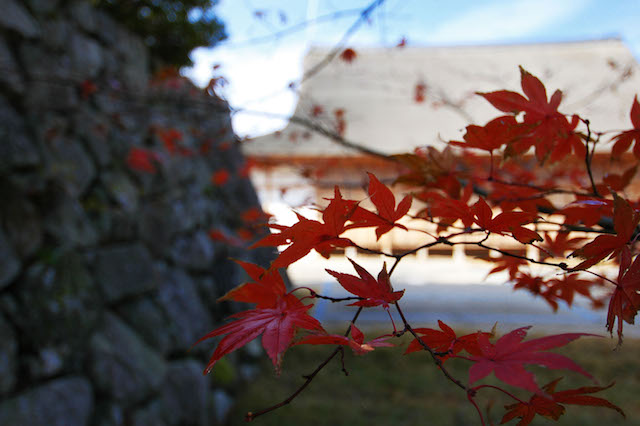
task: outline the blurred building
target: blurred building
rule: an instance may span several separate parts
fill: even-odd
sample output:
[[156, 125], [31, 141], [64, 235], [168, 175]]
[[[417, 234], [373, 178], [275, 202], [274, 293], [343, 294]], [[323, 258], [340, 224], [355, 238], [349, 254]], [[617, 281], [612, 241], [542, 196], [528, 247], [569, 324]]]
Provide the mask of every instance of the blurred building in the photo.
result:
[[[579, 42], [490, 46], [365, 48], [356, 50], [356, 56], [350, 61], [337, 58], [319, 70], [314, 69], [329, 53], [329, 49], [313, 48], [308, 53], [303, 64], [307, 74], [312, 73], [299, 87], [299, 99], [293, 120], [281, 131], [247, 141], [243, 146], [244, 153], [256, 163], [252, 176], [264, 208], [274, 214], [280, 222], [295, 221], [290, 208], [322, 202], [322, 197], [331, 197], [334, 185], [340, 185], [346, 198], [365, 199], [366, 171], [374, 172], [379, 178], [392, 177], [396, 171], [394, 164], [365, 152], [369, 150], [388, 155], [410, 152], [421, 146], [445, 147], [445, 141], [461, 139], [468, 124], [482, 125], [501, 113], [476, 93], [506, 89], [521, 92], [519, 65], [536, 76], [545, 84], [549, 96], [558, 88], [564, 95], [559, 111], [589, 118], [593, 131], [630, 129], [629, 111], [635, 94], [640, 93], [640, 67], [623, 42], [616, 39]], [[357, 238], [361, 245], [399, 251], [416, 246], [415, 237], [396, 229], [376, 242], [372, 231], [364, 229]], [[418, 257], [468, 263], [470, 256], [484, 257], [486, 253], [465, 253], [461, 245], [417, 254]], [[324, 130], [341, 134], [344, 139], [342, 144], [323, 134]], [[309, 130], [309, 122], [315, 126], [315, 130]]]

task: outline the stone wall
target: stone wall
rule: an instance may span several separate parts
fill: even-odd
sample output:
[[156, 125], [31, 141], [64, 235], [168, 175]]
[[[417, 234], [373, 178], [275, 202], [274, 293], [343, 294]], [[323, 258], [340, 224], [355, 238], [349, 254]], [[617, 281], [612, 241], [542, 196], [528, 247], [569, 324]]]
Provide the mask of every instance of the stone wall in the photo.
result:
[[125, 31], [107, 16], [92, 9], [88, 1], [40, 0], [0, 0], [0, 229], [0, 425], [58, 426], [95, 425], [221, 425], [236, 392], [257, 371], [254, 362], [260, 350], [254, 346], [226, 357], [208, 377], [202, 374], [215, 342], [190, 346], [232, 313], [230, 305], [215, 303], [216, 299], [245, 278], [241, 269], [227, 258], [233, 257], [264, 264], [273, 253], [245, 250], [253, 230], [250, 223], [260, 212], [232, 129], [226, 103], [197, 89], [181, 78], [169, 74], [152, 80], [148, 71], [149, 58], [142, 42]]

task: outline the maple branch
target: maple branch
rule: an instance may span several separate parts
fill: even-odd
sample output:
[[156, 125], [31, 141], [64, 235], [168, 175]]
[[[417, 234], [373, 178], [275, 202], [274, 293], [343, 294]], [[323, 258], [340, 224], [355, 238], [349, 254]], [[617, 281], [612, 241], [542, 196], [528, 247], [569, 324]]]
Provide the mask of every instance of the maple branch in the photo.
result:
[[449, 372], [443, 365], [442, 361], [439, 357], [444, 355], [440, 353], [435, 351], [421, 339], [421, 338], [413, 329], [407, 320], [398, 302], [394, 302], [396, 308], [402, 320], [406, 330], [409, 331], [424, 349], [429, 352], [431, 356], [435, 363], [447, 378], [448, 379], [462, 389], [468, 392], [468, 388], [461, 382], [457, 379], [452, 376]]
[[533, 189], [542, 193], [541, 196], [556, 194], [563, 194], [580, 195], [587, 196], [592, 195], [592, 193], [570, 190], [571, 189], [553, 188], [546, 188], [542, 186], [529, 183], [516, 182], [506, 181], [496, 177], [487, 179], [488, 181], [508, 186], [513, 186], [526, 188]]
[[602, 197], [599, 193], [596, 186], [592, 172], [591, 162], [593, 155], [595, 151], [595, 140], [593, 146], [593, 150], [590, 155], [589, 148], [589, 141], [591, 140], [591, 136], [590, 123], [588, 119], [579, 119], [585, 124], [587, 129], [587, 133], [585, 141], [585, 163], [587, 171], [590, 181], [593, 195], [597, 197]]
[[468, 391], [467, 394], [467, 398], [475, 408], [480, 418], [481, 424], [483, 426], [485, 426], [485, 424], [483, 416], [481, 411], [474, 399], [474, 395], [472, 395], [472, 393]]
[[396, 161], [388, 155], [378, 151], [348, 140], [335, 131], [327, 128], [318, 123], [306, 118], [297, 116], [292, 116], [289, 118], [290, 122], [298, 124], [306, 128], [330, 139], [337, 144], [360, 152], [369, 155], [395, 163]]
[[339, 350], [341, 359], [342, 370], [345, 375], [345, 376], [349, 376], [349, 372], [347, 370], [345, 366], [345, 363], [344, 352], [345, 354], [344, 347], [339, 345], [337, 349]]
[[618, 286], [620, 285], [616, 282], [606, 277], [594, 272], [587, 269], [583, 270], [576, 270], [580, 272], [585, 272], [595, 276], [614, 285], [614, 286]]
[[390, 278], [395, 269], [401, 260], [404, 256], [405, 255], [397, 257], [396, 258], [394, 264], [393, 264], [388, 273], [388, 274]]
[[353, 300], [363, 300], [363, 298], [361, 297], [356, 296], [346, 297], [337, 298], [328, 296], [321, 295], [311, 290], [312, 292], [311, 297], [316, 298], [328, 300], [334, 303]]
[[349, 140], [345, 138], [337, 132], [307, 118], [298, 116], [292, 116], [264, 111], [259, 111], [240, 108], [234, 108], [230, 107], [232, 113], [242, 112], [247, 114], [258, 115], [269, 118], [289, 120], [289, 122], [297, 124], [328, 138], [335, 143], [344, 147], [391, 162], [398, 162], [391, 157], [381, 152]]
[[327, 21], [332, 21], [343, 17], [362, 13], [362, 8], [356, 8], [354, 9], [345, 9], [319, 16], [318, 17], [294, 24], [288, 27], [268, 35], [255, 37], [245, 40], [233, 43], [220, 43], [221, 46], [231, 47], [235, 48], [247, 45], [252, 45], [272, 41], [278, 40], [281, 38], [303, 30], [312, 25]]
[[522, 259], [535, 264], [551, 266], [557, 267], [565, 271], [573, 271], [565, 262], [555, 263], [543, 261], [536, 260], [531, 258], [504, 250], [493, 247], [488, 246], [480, 242], [463, 242], [463, 244], [476, 245], [482, 248], [500, 253], [506, 256]]
[[475, 387], [471, 389], [474, 393], [478, 390], [484, 388], [489, 388], [497, 390], [502, 392], [518, 402], [525, 404], [527, 403], [523, 401], [506, 390], [494, 385], [483, 384]]
[[[287, 398], [279, 403], [255, 412], [248, 412], [245, 416], [245, 421], [248, 422], [252, 421], [256, 418], [263, 415], [289, 404], [312, 382], [315, 377], [339, 352], [343, 351], [343, 346], [337, 346], [335, 350], [321, 363], [316, 368], [312, 373], [303, 376], [305, 382]], [[356, 322], [364, 307], [359, 307], [344, 335], [348, 336], [351, 331], [352, 324]], [[343, 362], [342, 370], [348, 375]]]
[[349, 27], [340, 40], [324, 58], [306, 72], [304, 74], [300, 82], [303, 82], [314, 76], [324, 68], [338, 56], [343, 49], [347, 41], [356, 30], [366, 21], [376, 8], [383, 4], [385, 0], [375, 0], [361, 12], [359, 18]]

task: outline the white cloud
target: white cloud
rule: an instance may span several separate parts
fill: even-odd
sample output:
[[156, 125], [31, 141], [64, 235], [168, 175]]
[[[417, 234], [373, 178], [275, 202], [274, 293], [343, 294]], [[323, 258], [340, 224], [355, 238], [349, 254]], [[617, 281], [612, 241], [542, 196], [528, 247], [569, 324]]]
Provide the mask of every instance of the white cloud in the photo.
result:
[[444, 22], [430, 32], [426, 39], [431, 43], [448, 44], [457, 43], [488, 42], [516, 38], [529, 35], [551, 24], [567, 18], [586, 7], [591, 0], [522, 0], [509, 2], [501, 1], [481, 4], [451, 20]]
[[[294, 93], [287, 89], [289, 83], [300, 78], [302, 71], [302, 60], [306, 46], [302, 42], [279, 47], [269, 48], [261, 46], [233, 49], [222, 47], [214, 49], [200, 49], [193, 52], [194, 67], [184, 71], [186, 75], [199, 85], [205, 86], [213, 75], [212, 68], [214, 64], [220, 64], [219, 74], [225, 76], [228, 82], [222, 93], [233, 108], [261, 111], [276, 115], [290, 115], [293, 111], [297, 99]], [[263, 116], [259, 114], [238, 112], [233, 117], [234, 130], [237, 134], [254, 136], [271, 132], [283, 127], [285, 121]]]

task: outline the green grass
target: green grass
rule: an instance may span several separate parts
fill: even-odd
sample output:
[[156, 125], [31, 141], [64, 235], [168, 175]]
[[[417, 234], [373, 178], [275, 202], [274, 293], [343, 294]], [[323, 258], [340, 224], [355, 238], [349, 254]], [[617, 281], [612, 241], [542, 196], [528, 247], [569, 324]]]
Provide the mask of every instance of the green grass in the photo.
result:
[[[468, 401], [463, 391], [444, 378], [425, 352], [403, 355], [406, 339], [400, 348], [380, 348], [364, 356], [355, 356], [345, 350], [345, 364], [350, 376], [342, 374], [339, 357], [335, 358], [291, 404], [256, 419], [252, 424], [261, 426], [334, 425], [366, 426], [379, 425], [480, 425], [476, 411]], [[601, 386], [616, 382], [614, 387], [594, 395], [606, 398], [623, 409], [627, 415], [627, 421], [615, 411], [605, 408], [568, 406], [565, 414], [558, 423], [537, 417], [533, 424], [590, 425], [640, 425], [640, 341], [627, 339], [619, 351], [612, 352], [615, 342], [609, 339], [582, 338], [559, 351], [575, 360], [595, 377]], [[302, 375], [310, 373], [332, 351], [332, 347], [302, 346], [288, 350], [280, 377], [276, 377], [270, 364], [264, 363], [264, 372], [244, 393], [230, 414], [229, 425], [243, 425], [244, 414], [249, 411], [256, 411], [284, 400], [303, 383]], [[540, 385], [563, 375], [557, 390], [594, 385], [589, 379], [569, 371], [549, 370], [535, 369]], [[476, 399], [486, 417], [487, 409], [494, 424], [499, 424], [504, 412], [503, 406], [511, 402], [498, 392], [489, 389], [481, 391]], [[455, 377], [466, 383], [469, 363], [463, 360], [449, 360], [446, 365]], [[498, 384], [491, 374], [491, 380], [482, 383]]]

